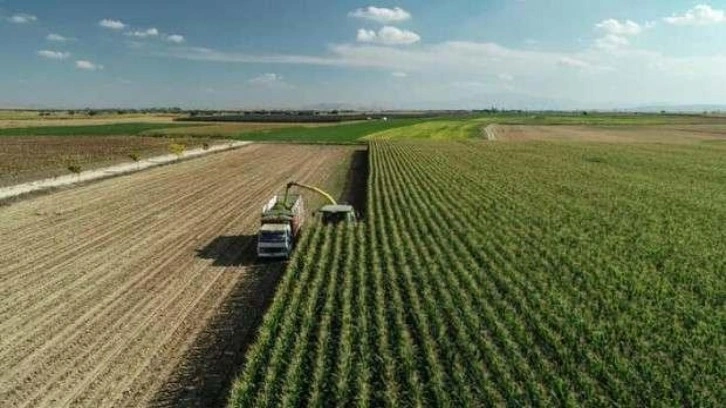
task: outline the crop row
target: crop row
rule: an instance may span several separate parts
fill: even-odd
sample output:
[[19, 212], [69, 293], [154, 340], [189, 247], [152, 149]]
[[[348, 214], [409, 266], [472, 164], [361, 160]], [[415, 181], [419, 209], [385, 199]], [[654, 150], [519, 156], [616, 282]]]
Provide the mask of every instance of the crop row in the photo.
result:
[[[661, 147], [616, 148], [602, 145], [583, 146], [567, 144], [395, 143], [373, 141], [370, 148], [370, 170], [366, 222], [357, 225], [315, 226], [302, 239], [231, 396], [233, 406], [356, 406], [627, 405], [719, 405], [725, 396], [722, 390], [724, 262], [726, 232], [717, 223], [726, 218], [725, 169], [719, 165], [718, 153], [686, 148], [664, 153]], [[670, 180], [670, 190], [661, 189], [663, 180]]]

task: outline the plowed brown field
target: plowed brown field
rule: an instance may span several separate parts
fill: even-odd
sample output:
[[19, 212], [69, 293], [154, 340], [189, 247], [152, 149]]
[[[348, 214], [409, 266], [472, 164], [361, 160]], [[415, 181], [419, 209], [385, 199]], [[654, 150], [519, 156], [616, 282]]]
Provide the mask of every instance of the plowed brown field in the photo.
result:
[[[224, 387], [224, 374], [214, 373], [214, 365], [233, 358], [253, 331], [281, 269], [280, 264], [254, 265], [254, 234], [261, 205], [290, 179], [327, 186], [340, 183], [342, 166], [350, 160], [352, 150], [340, 147], [322, 147], [253, 145], [244, 148], [68, 190], [0, 208], [0, 406], [19, 407], [176, 405], [209, 405]], [[204, 342], [215, 342], [220, 332], [231, 331], [220, 347], [231, 346], [237, 350], [220, 350]], [[205, 361], [204, 350], [216, 350], [216, 355]], [[231, 329], [219, 323], [233, 317]], [[189, 367], [203, 363], [209, 367]]]
[[201, 148], [204, 142], [215, 144], [214, 140], [203, 138], [180, 137], [176, 138], [113, 136], [81, 136], [77, 137], [37, 136], [2, 136], [0, 140], [0, 188], [37, 180], [71, 174], [68, 169], [69, 164], [77, 164], [85, 171], [123, 163], [133, 163], [129, 155], [135, 152], [141, 159], [161, 155], [170, 154], [169, 145], [173, 143], [183, 144], [189, 149]]

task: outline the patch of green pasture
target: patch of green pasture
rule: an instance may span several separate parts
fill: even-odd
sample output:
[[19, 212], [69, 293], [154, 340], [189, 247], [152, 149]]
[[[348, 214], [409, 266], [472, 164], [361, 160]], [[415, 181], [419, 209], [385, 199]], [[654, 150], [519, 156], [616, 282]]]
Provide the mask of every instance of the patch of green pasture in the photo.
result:
[[0, 110], [0, 120], [17, 120], [36, 119], [40, 117], [39, 112], [35, 111], [11, 110]]
[[336, 126], [312, 127], [294, 127], [260, 131], [245, 133], [241, 133], [233, 137], [234, 139], [252, 141], [290, 142], [303, 143], [360, 143], [361, 139], [368, 135], [390, 129], [399, 128], [413, 125], [419, 123], [426, 122], [426, 119], [392, 119], [387, 121], [377, 120], [344, 124]]
[[477, 135], [481, 130], [483, 124], [481, 119], [476, 119], [472, 120], [434, 120], [403, 127], [396, 128], [374, 133], [365, 137], [366, 140], [417, 139], [448, 140], [466, 139]]
[[511, 125], [548, 126], [589, 126], [595, 128], [602, 128], [615, 127], [621, 128], [630, 127], [636, 128], [640, 127], [678, 125], [715, 125], [726, 124], [724, 117], [692, 115], [620, 114], [523, 114], [493, 114], [468, 117], [430, 120], [404, 127], [388, 129], [368, 135], [365, 140], [426, 139], [437, 140], [457, 140], [480, 137], [484, 127], [490, 124]]

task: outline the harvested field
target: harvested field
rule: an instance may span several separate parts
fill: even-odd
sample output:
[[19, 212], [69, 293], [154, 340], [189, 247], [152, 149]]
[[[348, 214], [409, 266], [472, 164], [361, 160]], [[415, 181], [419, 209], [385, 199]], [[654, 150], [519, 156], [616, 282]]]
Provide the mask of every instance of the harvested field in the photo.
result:
[[726, 141], [726, 125], [690, 125], [656, 126], [616, 126], [608, 127], [602, 126], [598, 127], [592, 126], [540, 126], [518, 125], [496, 125], [496, 140], [507, 141], [539, 140], [582, 141], [632, 143], [690, 143], [706, 141]]
[[189, 148], [198, 147], [209, 140], [198, 138], [165, 138], [120, 136], [46, 137], [5, 136], [0, 138], [0, 187], [51, 177], [70, 174], [67, 168], [70, 164], [80, 165], [84, 171], [90, 169], [103, 167], [123, 162], [132, 162], [129, 155], [135, 152], [142, 158], [169, 153], [169, 145], [173, 143], [183, 143]]
[[[229, 364], [239, 360], [281, 272], [281, 264], [253, 265], [254, 234], [261, 205], [290, 178], [339, 190], [353, 150], [344, 147], [254, 146], [109, 180], [0, 208], [0, 375], [0, 403], [12, 407], [181, 405], [208, 406], [226, 398], [227, 379], [240, 368]], [[312, 209], [316, 200], [307, 200]]]

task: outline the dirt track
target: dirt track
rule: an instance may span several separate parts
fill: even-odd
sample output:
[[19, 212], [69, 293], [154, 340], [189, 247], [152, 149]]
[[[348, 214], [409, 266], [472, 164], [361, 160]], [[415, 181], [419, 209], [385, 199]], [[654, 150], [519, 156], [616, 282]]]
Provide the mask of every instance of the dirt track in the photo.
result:
[[[260, 206], [290, 178], [327, 186], [340, 181], [337, 170], [350, 159], [352, 151], [347, 148], [255, 145], [238, 150], [109, 180], [0, 208], [0, 341], [0, 405], [16, 407], [73, 406], [122, 406], [181, 404], [204, 405], [193, 394], [188, 402], [179, 394], [201, 386], [212, 392], [221, 385], [183, 383], [207, 379], [191, 379], [188, 372], [209, 376], [218, 374], [186, 366], [204, 361], [205, 342], [215, 342], [215, 335], [204, 331], [220, 329], [219, 324], [230, 311], [228, 299], [235, 298], [234, 318], [256, 321], [280, 271], [279, 264], [252, 265], [253, 236]], [[234, 326], [235, 347], [251, 333], [254, 323]], [[215, 358], [232, 358], [229, 350], [220, 350]]]

